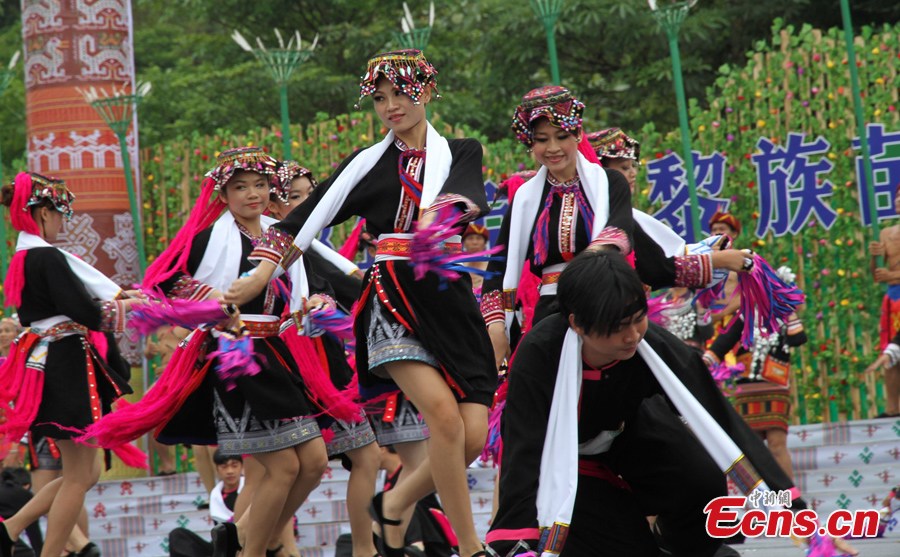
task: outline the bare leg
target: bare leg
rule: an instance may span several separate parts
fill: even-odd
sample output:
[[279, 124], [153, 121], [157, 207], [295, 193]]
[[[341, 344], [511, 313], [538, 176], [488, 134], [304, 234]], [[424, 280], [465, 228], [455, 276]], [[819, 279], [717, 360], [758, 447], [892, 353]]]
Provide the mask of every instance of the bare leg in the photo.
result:
[[884, 372], [885, 408], [885, 414], [894, 415], [900, 414], [900, 365], [886, 368]]
[[302, 503], [319, 482], [327, 464], [327, 456], [324, 443], [321, 438], [315, 438], [296, 447], [268, 453], [259, 453], [254, 456], [265, 470], [265, 475], [257, 487], [252, 502], [252, 509], [237, 523], [239, 540], [243, 548], [241, 557], [263, 557], [270, 542], [274, 543], [273, 547], [278, 545], [282, 530]]
[[159, 472], [175, 472], [175, 462], [173, 452], [173, 447], [158, 442], [151, 434], [148, 444], [151, 451], [151, 463], [152, 461], [152, 454], [155, 453], [159, 458]]
[[239, 521], [249, 508], [255, 491], [262, 481], [265, 475], [265, 468], [258, 462], [254, 456], [248, 456], [244, 461], [244, 485], [236, 499], [234, 509], [234, 518], [235, 522]]
[[40, 557], [58, 557], [71, 534], [83, 505], [86, 492], [95, 485], [99, 478], [101, 468], [97, 449], [80, 445], [68, 440], [56, 441], [61, 452], [63, 465], [62, 481], [48, 513], [48, 523], [45, 542]]
[[[383, 510], [388, 519], [399, 516], [409, 507], [436, 487], [445, 511], [458, 537], [461, 557], [468, 557], [483, 548], [475, 530], [471, 510], [466, 471], [467, 464], [481, 452], [487, 432], [487, 406], [471, 404], [459, 404], [445, 381], [433, 367], [417, 362], [404, 361], [387, 364], [388, 373], [423, 415], [431, 434], [428, 446], [429, 459], [395, 488], [384, 495]], [[403, 543], [402, 528], [391, 528], [384, 533], [387, 544], [392, 547], [401, 547]]]
[[[426, 461], [428, 457], [428, 449], [427, 440], [404, 443], [394, 445], [394, 448], [401, 461], [402, 468], [395, 485], [399, 485]], [[404, 531], [411, 520], [415, 510], [415, 504], [408, 506], [401, 514], [400, 518], [402, 522]], [[382, 533], [376, 529], [375, 531], [380, 537]]]
[[769, 429], [765, 435], [766, 441], [769, 449], [776, 461], [791, 480], [793, 481], [793, 474], [791, 456], [787, 446], [787, 433], [779, 429]]
[[216, 485], [216, 471], [212, 459], [212, 455], [217, 447], [208, 446], [194, 445], [193, 447], [195, 466], [208, 495]]
[[62, 484], [62, 478], [60, 477], [45, 485], [40, 491], [36, 492], [35, 496], [13, 516], [5, 520], [4, 523], [11, 538], [15, 541], [26, 527], [48, 513], [54, 500], [57, 495]]
[[353, 557], [371, 557], [377, 553], [370, 533], [372, 521], [368, 514], [369, 503], [374, 494], [376, 478], [379, 469], [380, 453], [376, 443], [371, 444], [349, 451], [347, 455], [353, 464], [347, 487], [347, 498], [346, 502], [350, 521]]
[[289, 520], [285, 527], [281, 529], [281, 534], [278, 539], [278, 544], [283, 546], [281, 553], [281, 555], [292, 557], [301, 557], [298, 550], [296, 538], [294, 536], [294, 526], [293, 521]]

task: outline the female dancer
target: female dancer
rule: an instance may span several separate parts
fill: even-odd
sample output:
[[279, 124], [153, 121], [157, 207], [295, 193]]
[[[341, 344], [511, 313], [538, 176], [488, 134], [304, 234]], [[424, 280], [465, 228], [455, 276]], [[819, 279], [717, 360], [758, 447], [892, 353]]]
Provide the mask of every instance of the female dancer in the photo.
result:
[[[329, 459], [341, 458], [351, 471], [347, 487], [347, 509], [350, 520], [353, 557], [371, 557], [377, 553], [371, 534], [371, 522], [367, 510], [374, 490], [380, 463], [380, 453], [373, 430], [368, 421], [364, 419], [356, 423], [339, 420], [326, 420], [332, 422], [329, 427], [334, 436], [325, 444]], [[361, 289], [361, 280], [355, 277], [356, 266], [320, 242], [315, 242], [313, 251], [308, 252], [304, 258], [309, 260], [310, 265], [334, 287], [336, 301], [349, 312]], [[306, 199], [317, 185], [310, 171], [293, 161], [283, 161], [278, 165], [276, 186], [271, 193], [270, 212], [280, 220]], [[310, 339], [319, 354], [324, 355], [331, 381], [337, 389], [345, 389], [352, 381], [354, 372], [347, 360], [343, 344], [326, 335]], [[294, 326], [288, 328], [281, 335], [298, 334]], [[256, 467], [250, 458], [248, 469]], [[293, 325], [292, 318], [287, 322]]]
[[13, 186], [3, 186], [2, 203], [10, 209], [11, 224], [20, 234], [5, 286], [7, 303], [17, 307], [20, 321], [31, 329], [13, 344], [10, 357], [0, 371], [0, 406], [6, 415], [0, 426], [0, 453], [10, 440], [18, 441], [29, 427], [33, 436], [54, 439], [62, 460], [62, 476], [46, 484], [24, 508], [0, 525], [0, 556], [10, 557], [13, 543], [25, 527], [44, 514], [48, 515], [47, 537], [41, 553], [42, 557], [58, 557], [63, 550], [82, 509], [85, 494], [97, 481], [101, 472], [97, 449], [73, 442], [75, 431], [99, 420], [117, 398], [132, 391], [126, 382], [131, 372], [116, 348], [100, 331], [123, 331], [125, 315], [136, 298], [129, 298], [110, 280], [78, 258], [50, 245], [56, 240], [65, 220], [71, 217], [74, 197], [62, 181], [35, 174], [19, 173]]
[[[466, 465], [480, 453], [486, 436], [487, 412], [497, 382], [490, 344], [466, 275], [448, 283], [431, 271], [417, 281], [409, 261], [414, 231], [432, 224], [437, 210], [451, 205], [461, 212], [460, 222], [467, 223], [488, 210], [481, 171], [482, 149], [476, 140], [464, 139], [444, 140], [427, 121], [424, 107], [435, 95], [435, 69], [418, 50], [407, 50], [381, 54], [371, 59], [361, 84], [361, 97], [372, 95], [377, 116], [390, 131], [382, 142], [354, 154], [298, 208], [271, 229], [252, 256], [260, 262], [256, 273], [233, 284], [225, 299], [238, 304], [260, 293], [279, 264], [287, 268], [324, 227], [355, 215], [365, 217], [369, 231], [379, 234], [378, 258], [367, 274], [356, 323], [358, 374], [363, 388], [387, 380], [396, 384], [421, 412], [430, 430], [429, 459], [394, 489], [373, 499], [373, 512], [383, 529], [386, 555], [396, 555], [403, 539], [402, 514], [436, 487], [458, 539], [460, 556], [484, 555], [474, 528], [466, 480]], [[458, 245], [447, 244], [447, 251], [459, 251]]]

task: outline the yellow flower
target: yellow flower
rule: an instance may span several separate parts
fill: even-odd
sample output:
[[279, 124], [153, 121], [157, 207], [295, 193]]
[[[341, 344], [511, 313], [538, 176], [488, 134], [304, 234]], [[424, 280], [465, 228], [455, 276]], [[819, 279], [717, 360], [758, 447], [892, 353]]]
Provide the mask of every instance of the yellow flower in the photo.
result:
[[754, 96], [757, 98], [761, 98], [762, 96], [762, 92], [758, 90], [756, 92], [755, 90]]
[[766, 122], [763, 120], [761, 119], [757, 121], [756, 124], [758, 128], [762, 128], [766, 126]]
[[[841, 269], [840, 268], [837, 272], [838, 276], [843, 277], [844, 277], [846, 273], [845, 270]], [[843, 302], [842, 303], [843, 305]]]
[[885, 81], [882, 77], [878, 77], [877, 79], [876, 77], [875, 83], [879, 85], [883, 85], [885, 82]]
[[880, 49], [878, 47], [874, 47], [871, 52], [873, 55], [877, 55], [880, 53]]
[[833, 61], [829, 60], [826, 62], [826, 66], [828, 69], [832, 69], [835, 65]]
[[[842, 215], [844, 213], [844, 209], [839, 207], [839, 208], [836, 209], [836, 211], [838, 215]], [[842, 240], [838, 239], [834, 241], [836, 245], [842, 245]]]
[[848, 306], [850, 303], [851, 302], [847, 299], [843, 299], [840, 301], [840, 305], [843, 306]]
[[[832, 121], [828, 123], [829, 130], [830, 129], [835, 129], [837, 126], [835, 122]], [[830, 152], [829, 154], [831, 154]]]
[[293, 140], [292, 143], [292, 147], [294, 148], [298, 148], [300, 147], [300, 143], [296, 140]]
[[[837, 155], [833, 153], [829, 152], [827, 155], [829, 159], [833, 160], [837, 159]], [[829, 127], [831, 127], [830, 125]]]
[[154, 228], [150, 227], [149, 226], [146, 230], [146, 232], [148, 235], [152, 235], [154, 232]]
[[841, 246], [843, 245], [843, 241], [840, 239], [836, 239], [834, 242], [835, 245], [837, 246]]
[[253, 147], [254, 146], [254, 142], [250, 141], [251, 142], [247, 142], [247, 146], [249, 147]]
[[876, 117], [880, 116], [882, 113], [881, 109], [876, 109], [873, 114]]
[[701, 125], [698, 127], [698, 131], [700, 132], [704, 132], [706, 130], [706, 126], [705, 125]]

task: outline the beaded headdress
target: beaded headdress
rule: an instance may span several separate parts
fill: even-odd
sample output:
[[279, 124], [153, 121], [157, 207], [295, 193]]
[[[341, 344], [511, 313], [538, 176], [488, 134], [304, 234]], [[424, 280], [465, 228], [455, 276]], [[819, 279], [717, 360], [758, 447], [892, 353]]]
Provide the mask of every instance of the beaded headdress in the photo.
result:
[[31, 181], [31, 193], [27, 201], [23, 210], [39, 204], [48, 199], [57, 211], [61, 213], [66, 219], [70, 219], [73, 214], [72, 204], [75, 200], [75, 196], [66, 186], [65, 182], [59, 179], [48, 177], [34, 173], [30, 173]]
[[411, 98], [414, 103], [418, 105], [422, 94], [428, 86], [433, 87], [438, 98], [436, 87], [436, 79], [437, 71], [432, 64], [427, 61], [422, 51], [415, 49], [406, 49], [379, 54], [369, 60], [366, 72], [362, 77], [360, 83], [360, 96], [355, 108], [359, 109], [359, 104], [365, 96], [373, 94], [376, 89], [376, 83], [379, 76], [383, 76], [391, 82], [394, 88], [399, 90]]
[[639, 160], [640, 156], [640, 146], [639, 142], [627, 135], [620, 128], [614, 127], [587, 134], [587, 138], [598, 158], [625, 158]]
[[522, 102], [515, 111], [512, 123], [512, 128], [518, 140], [529, 148], [533, 146], [533, 127], [536, 120], [542, 117], [547, 118], [552, 125], [574, 134], [582, 129], [582, 116], [585, 105], [573, 96], [569, 90], [561, 86], [547, 86], [532, 90], [522, 98]]
[[297, 161], [288, 160], [278, 163], [276, 170], [276, 174], [275, 187], [272, 192], [277, 196], [282, 203], [288, 204], [290, 194], [293, 180], [300, 177], [305, 177], [309, 179], [313, 189], [317, 187], [318, 183], [308, 168], [301, 166]]
[[274, 158], [266, 153], [260, 147], [239, 147], [224, 151], [217, 157], [217, 166], [205, 175], [215, 182], [214, 190], [219, 191], [232, 177], [239, 170], [256, 172], [265, 176], [274, 177], [278, 163]]
[[710, 220], [709, 223], [710, 229], [714, 223], [723, 223], [729, 226], [739, 235], [741, 231], [741, 223], [733, 214], [720, 210], [715, 213]]

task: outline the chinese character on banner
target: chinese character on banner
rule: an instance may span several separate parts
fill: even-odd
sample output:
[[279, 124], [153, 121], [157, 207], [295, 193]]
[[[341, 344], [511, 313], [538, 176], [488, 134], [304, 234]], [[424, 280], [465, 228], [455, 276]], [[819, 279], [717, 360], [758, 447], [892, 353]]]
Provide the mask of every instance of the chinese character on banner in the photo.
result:
[[757, 171], [759, 195], [759, 219], [755, 235], [762, 237], [770, 230], [776, 237], [790, 232], [796, 234], [806, 227], [813, 216], [828, 230], [836, 221], [836, 213], [824, 199], [832, 195], [833, 185], [829, 180], [820, 179], [819, 175], [829, 173], [834, 165], [825, 157], [831, 144], [822, 136], [810, 143], [804, 143], [805, 133], [788, 133], [786, 146], [776, 145], [764, 136], [757, 141], [758, 152], [751, 157]]
[[[878, 221], [898, 216], [894, 208], [894, 197], [895, 191], [900, 184], [900, 132], [885, 133], [885, 126], [881, 124], [869, 124], [866, 130], [872, 166], [874, 198]], [[860, 212], [865, 226], [871, 225], [870, 209], [863, 158], [861, 152], [856, 158], [856, 169], [859, 192]], [[854, 149], [860, 150], [860, 143], [859, 138], [853, 138], [852, 145]]]
[[677, 233], [691, 243], [703, 232], [708, 232], [707, 226], [714, 213], [721, 208], [728, 206], [729, 200], [714, 198], [723, 190], [726, 159], [719, 151], [707, 156], [701, 156], [699, 152], [693, 151], [693, 158], [695, 181], [697, 188], [700, 221], [702, 230], [695, 234], [690, 211], [690, 199], [688, 185], [685, 178], [684, 161], [677, 153], [671, 153], [662, 158], [647, 162], [648, 180], [651, 185], [649, 196], [651, 202], [664, 202], [663, 207], [652, 216], [666, 223]]

